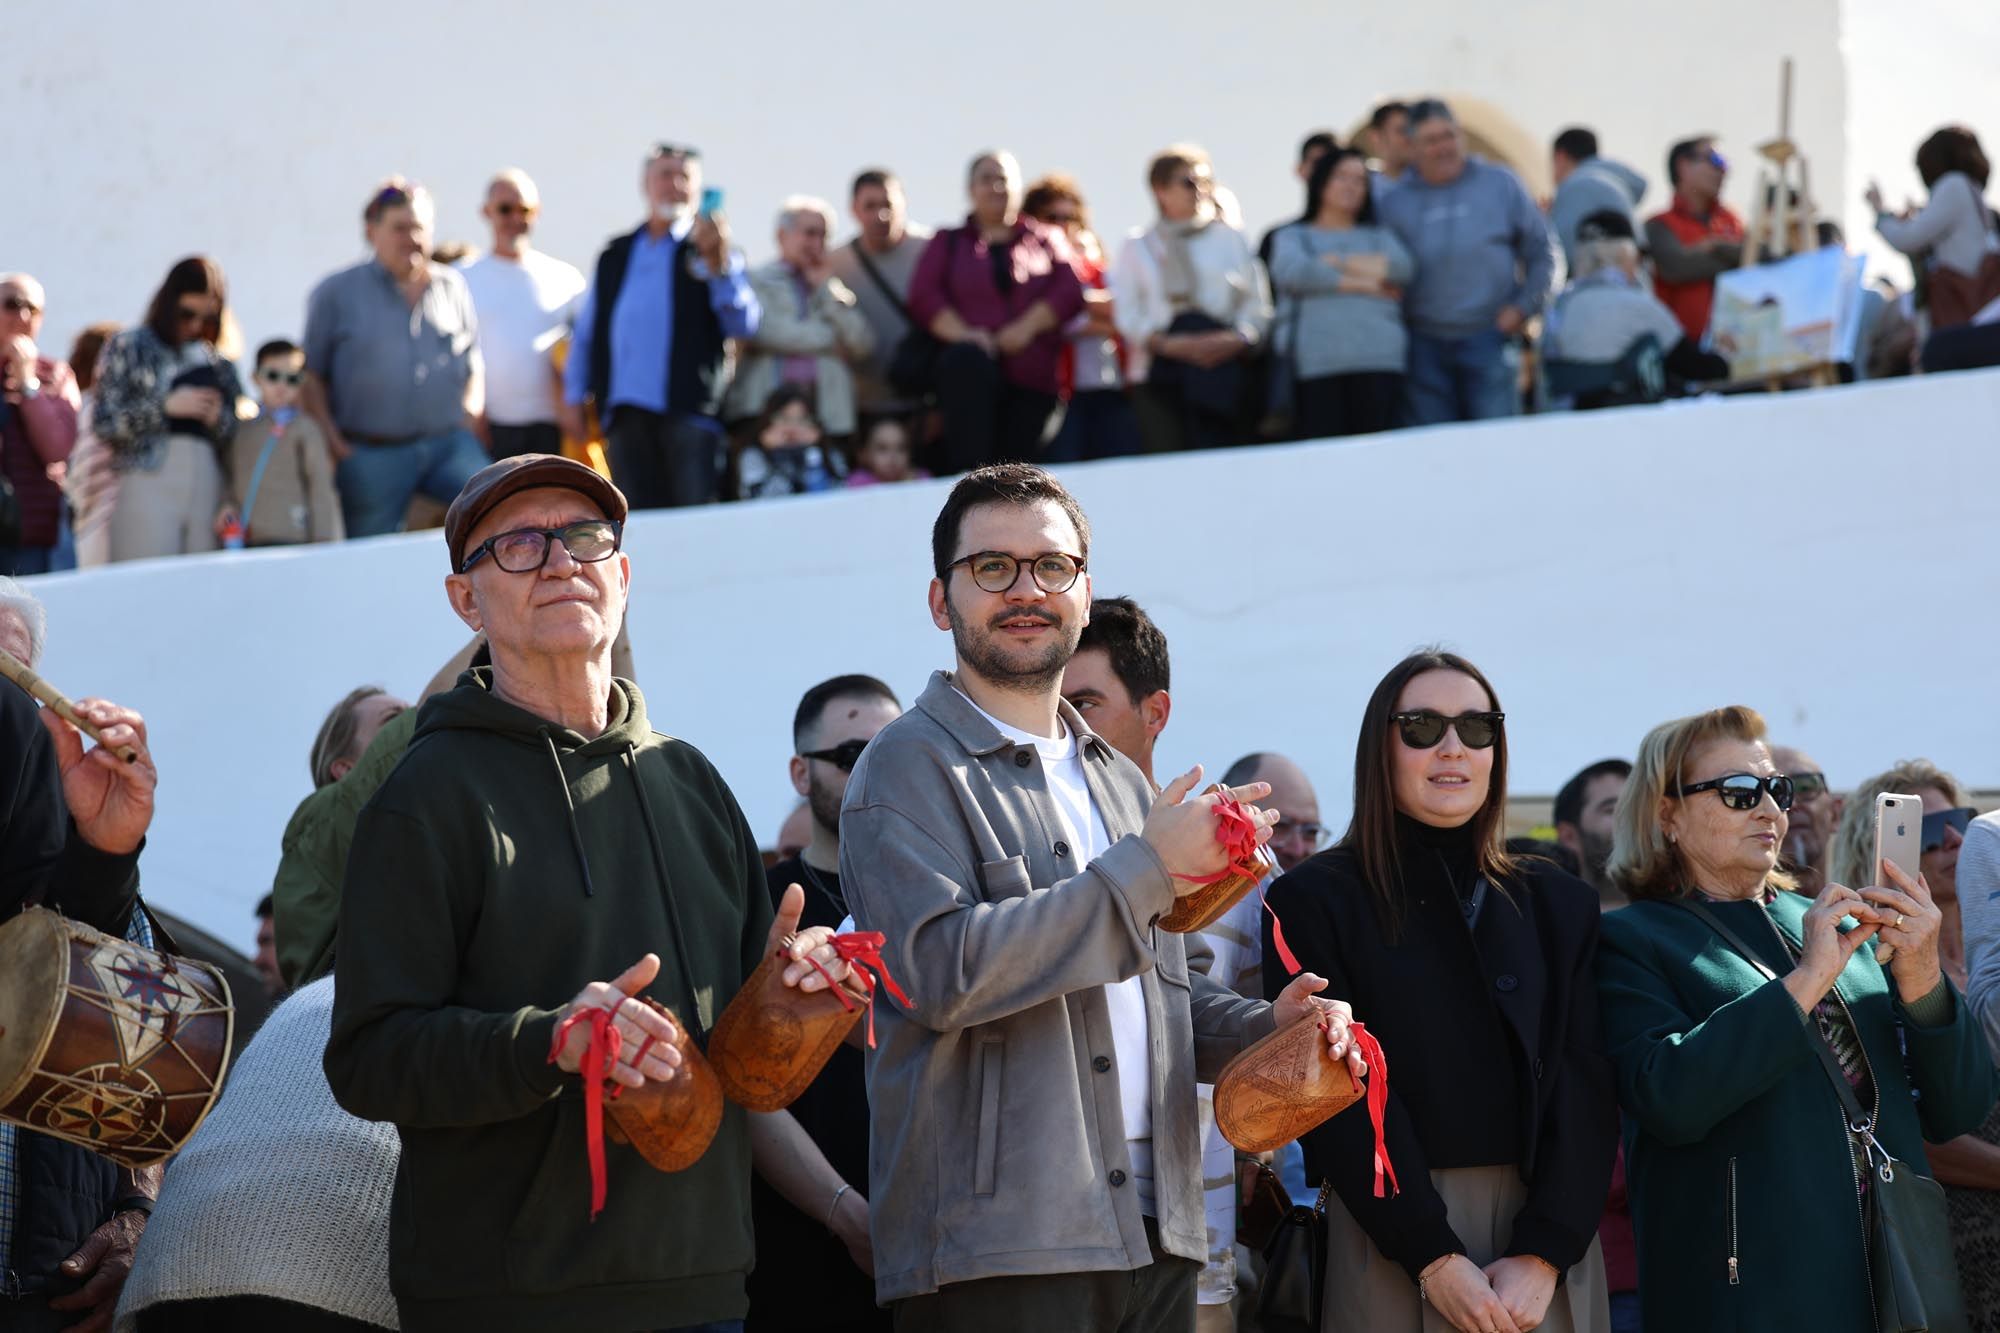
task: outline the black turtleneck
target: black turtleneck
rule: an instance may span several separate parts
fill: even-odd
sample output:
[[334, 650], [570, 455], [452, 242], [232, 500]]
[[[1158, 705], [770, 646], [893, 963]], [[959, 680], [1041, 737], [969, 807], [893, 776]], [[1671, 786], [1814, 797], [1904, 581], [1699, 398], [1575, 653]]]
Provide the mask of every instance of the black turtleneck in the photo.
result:
[[[1596, 896], [1583, 884], [1538, 860], [1507, 886], [1488, 885], [1472, 922], [1463, 910], [1481, 884], [1471, 826], [1443, 830], [1398, 815], [1397, 833], [1401, 883], [1394, 926], [1345, 846], [1312, 857], [1273, 885], [1267, 899], [1302, 967], [1329, 979], [1328, 997], [1345, 999], [1382, 1044], [1389, 1068], [1388, 1143], [1403, 1193], [1388, 1199], [1373, 1199], [1372, 1134], [1365, 1114], [1342, 1114], [1304, 1138], [1309, 1177], [1331, 1179], [1346, 1206], [1383, 1253], [1414, 1275], [1438, 1256], [1463, 1248], [1426, 1173], [1433, 1169], [1512, 1165], [1519, 1167], [1531, 1196], [1516, 1220], [1509, 1253], [1535, 1253], [1564, 1269], [1581, 1259], [1595, 1231], [1609, 1177], [1616, 1131], [1615, 1102], [1597, 1028], [1592, 966], [1597, 924]], [[1266, 922], [1264, 956], [1266, 995], [1274, 995], [1288, 979]]]

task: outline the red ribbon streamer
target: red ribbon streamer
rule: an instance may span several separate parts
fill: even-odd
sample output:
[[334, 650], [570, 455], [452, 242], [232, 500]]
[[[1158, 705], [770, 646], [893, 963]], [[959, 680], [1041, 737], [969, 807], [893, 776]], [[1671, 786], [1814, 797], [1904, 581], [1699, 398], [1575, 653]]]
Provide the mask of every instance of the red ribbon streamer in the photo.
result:
[[1242, 804], [1226, 794], [1218, 794], [1215, 810], [1217, 817], [1217, 840], [1224, 845], [1229, 858], [1229, 865], [1222, 871], [1208, 876], [1176, 875], [1184, 881], [1208, 886], [1238, 875], [1260, 880], [1265, 873], [1257, 858], [1257, 835], [1259, 827]]
[[[623, 1039], [615, 1023], [615, 1011], [596, 1007], [572, 1012], [557, 1025], [547, 1062], [555, 1063], [569, 1031], [580, 1022], [589, 1025], [589, 1038], [580, 1066], [585, 1098], [587, 1153], [591, 1178], [591, 1219], [593, 1223], [606, 1205], [607, 1183], [602, 1118], [603, 1089], [611, 1068], [615, 1066]], [[624, 1085], [614, 1085], [610, 1095], [615, 1101]]]
[[1378, 1039], [1358, 1021], [1349, 1024], [1351, 1039], [1367, 1063], [1369, 1072], [1365, 1080], [1367, 1108], [1375, 1137], [1373, 1195], [1377, 1198], [1385, 1198], [1385, 1175], [1390, 1195], [1401, 1192], [1386, 1144], [1385, 1116], [1388, 1093], [1388, 1074], [1386, 1058]]
[[[877, 979], [867, 969], [879, 974], [880, 981], [905, 1008], [910, 1006], [909, 999], [892, 977], [880, 955], [887, 938], [882, 932], [856, 931], [832, 936], [828, 942], [840, 958], [850, 963], [849, 975], [857, 980], [867, 993], [867, 1043], [872, 1050], [876, 1045], [873, 1018], [873, 999]], [[809, 952], [806, 959], [827, 981], [835, 996], [846, 1010], [853, 1011], [854, 1003], [843, 988]]]
[[[1385, 1198], [1385, 1180], [1389, 1194], [1400, 1194], [1400, 1188], [1387, 1148], [1385, 1120], [1388, 1091], [1388, 1074], [1386, 1057], [1378, 1039], [1359, 1021], [1349, 1023], [1350, 1040], [1368, 1065], [1368, 1073], [1364, 1080], [1365, 1097], [1375, 1140], [1373, 1157], [1374, 1171], [1374, 1197]], [[1289, 976], [1296, 976], [1302, 969], [1299, 961], [1285, 942], [1279, 918], [1266, 899], [1263, 905], [1273, 922], [1273, 944]]]

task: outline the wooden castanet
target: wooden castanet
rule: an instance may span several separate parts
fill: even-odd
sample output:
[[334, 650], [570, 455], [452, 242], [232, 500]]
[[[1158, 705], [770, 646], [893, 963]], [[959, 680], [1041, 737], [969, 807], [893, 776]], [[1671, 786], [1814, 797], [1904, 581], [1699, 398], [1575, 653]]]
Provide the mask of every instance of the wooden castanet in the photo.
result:
[[234, 1015], [227, 979], [211, 965], [150, 950], [38, 907], [26, 909], [0, 929], [0, 1119], [76, 1144], [131, 1168], [160, 1163], [186, 1143], [218, 1097], [228, 1063]]
[[728, 1098], [752, 1111], [769, 1112], [785, 1108], [804, 1092], [860, 1018], [868, 999], [849, 995], [844, 1005], [834, 986], [809, 993], [784, 984], [782, 972], [791, 961], [787, 939], [779, 951], [765, 959], [722, 1013], [711, 1035], [707, 1055]]
[[609, 1120], [606, 1132], [614, 1142], [630, 1143], [651, 1166], [666, 1172], [682, 1171], [699, 1160], [718, 1132], [723, 1112], [723, 1092], [713, 1069], [673, 1010], [643, 995], [636, 999], [668, 1017], [678, 1034], [674, 1045], [683, 1061], [675, 1077], [663, 1082], [649, 1080], [640, 1088], [626, 1087], [615, 1099], [607, 1098], [603, 1104]]
[[[1171, 911], [1159, 919], [1159, 928], [1174, 933], [1190, 933], [1202, 930], [1217, 920], [1277, 868], [1266, 846], [1258, 843], [1245, 864], [1232, 864], [1224, 877], [1177, 899]], [[1213, 784], [1206, 792], [1211, 793], [1222, 791], [1220, 784]]]
[[1238, 1054], [1224, 1069], [1213, 1090], [1216, 1124], [1226, 1140], [1241, 1151], [1255, 1153], [1272, 1150], [1321, 1125], [1363, 1097], [1365, 1089], [1354, 1081], [1345, 1063], [1329, 1057], [1326, 1035], [1318, 1023], [1301, 1019], [1273, 1032]]

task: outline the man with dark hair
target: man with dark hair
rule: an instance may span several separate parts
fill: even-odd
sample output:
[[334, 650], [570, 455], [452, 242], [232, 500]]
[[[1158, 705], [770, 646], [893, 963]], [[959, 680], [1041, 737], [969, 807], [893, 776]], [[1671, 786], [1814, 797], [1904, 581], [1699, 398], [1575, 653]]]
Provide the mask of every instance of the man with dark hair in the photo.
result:
[[1552, 145], [1552, 175], [1557, 188], [1550, 207], [1550, 224], [1560, 242], [1572, 276], [1577, 266], [1578, 227], [1585, 218], [1600, 212], [1613, 211], [1627, 217], [1631, 233], [1636, 236], [1640, 227], [1635, 209], [1647, 186], [1646, 178], [1628, 166], [1600, 156], [1596, 134], [1587, 128], [1573, 127], [1558, 133]]
[[729, 380], [729, 341], [754, 338], [762, 314], [741, 253], [731, 249], [728, 225], [721, 216], [696, 213], [702, 193], [702, 159], [696, 148], [663, 142], [646, 157], [641, 180], [650, 213], [640, 228], [612, 240], [600, 255], [575, 323], [574, 339], [565, 367], [560, 423], [567, 438], [586, 439], [583, 404], [593, 401], [605, 428], [611, 472], [636, 508], [673, 507], [713, 502], [722, 476], [724, 438], [718, 421]]
[[[1293, 172], [1303, 186], [1309, 180], [1314, 167], [1321, 158], [1338, 148], [1338, 139], [1330, 130], [1317, 130], [1308, 134], [1301, 143]], [[1265, 232], [1259, 244], [1258, 257], [1268, 268], [1276, 235], [1287, 227], [1311, 220], [1314, 211], [1309, 206], [1298, 219], [1289, 222], [1276, 224]]]
[[[828, 1328], [889, 1330], [890, 1315], [875, 1304], [870, 1259], [868, 1192], [869, 1111], [862, 1052], [845, 1043], [788, 1110], [825, 1156], [841, 1183], [819, 1211], [797, 1208], [760, 1178], [752, 1186], [753, 1229], [761, 1260], [749, 1278], [750, 1309], [745, 1333], [785, 1333], [817, 1323]], [[790, 778], [811, 813], [811, 838], [803, 851], [780, 860], [765, 873], [775, 911], [793, 884], [806, 890], [802, 925], [838, 928], [851, 913], [840, 877], [839, 816], [850, 773], [867, 743], [903, 710], [895, 694], [883, 681], [865, 674], [845, 674], [821, 682], [804, 693], [795, 713]]]
[[1369, 148], [1379, 165], [1375, 174], [1378, 204], [1381, 191], [1400, 182], [1410, 166], [1412, 151], [1409, 135], [1411, 107], [1407, 102], [1390, 100], [1378, 105], [1370, 115]]
[[1646, 247], [1654, 262], [1656, 295], [1671, 309], [1688, 337], [1698, 342], [1708, 327], [1716, 276], [1740, 265], [1745, 231], [1739, 218], [1719, 200], [1728, 164], [1714, 147], [1714, 136], [1704, 135], [1675, 143], [1667, 158], [1668, 179], [1674, 193], [1670, 207], [1645, 222]]
[[897, 348], [911, 329], [907, 301], [912, 275], [932, 235], [930, 228], [909, 222], [903, 185], [895, 174], [885, 168], [868, 168], [855, 176], [850, 193], [850, 211], [860, 230], [854, 239], [827, 254], [827, 269], [851, 291], [874, 336], [872, 353], [854, 367], [856, 407], [863, 417], [909, 410], [914, 404], [890, 384], [888, 376]]
[[[1315, 996], [1325, 980], [1303, 975], [1272, 1004], [1240, 998], [1189, 966], [1187, 938], [1158, 930], [1159, 919], [1228, 859], [1217, 836], [1218, 795], [1195, 795], [1200, 767], [1178, 777], [1156, 798], [1138, 769], [1093, 733], [1059, 691], [1089, 613], [1088, 530], [1079, 505], [1051, 475], [1025, 464], [975, 469], [955, 486], [933, 530], [934, 575], [927, 597], [934, 625], [953, 636], [956, 670], [936, 673], [913, 708], [877, 735], [852, 774], [841, 819], [842, 882], [860, 927], [886, 934], [884, 952], [910, 1003], [877, 1006], [877, 1048], [869, 1054], [872, 1204], [878, 1299], [895, 1303], [899, 1333], [1082, 1329], [1129, 1333], [1194, 1325], [1197, 1271], [1208, 1253], [1194, 1084], [1281, 1022], [1323, 1022], [1332, 1058], [1351, 1058], [1347, 1007]], [[1275, 816], [1245, 805], [1248, 828], [1262, 841]], [[1262, 799], [1267, 788], [1255, 783], [1232, 794], [1243, 803]]]
[[1142, 608], [1127, 597], [1095, 599], [1075, 653], [1065, 668], [1061, 695], [1095, 732], [1138, 767], [1150, 785], [1158, 789], [1153, 767], [1153, 748], [1171, 713], [1168, 640]]
[[1572, 851], [1580, 866], [1580, 877], [1598, 890], [1605, 911], [1625, 906], [1629, 899], [1607, 881], [1605, 870], [1613, 844], [1615, 808], [1633, 769], [1625, 759], [1609, 758], [1591, 764], [1568, 780], [1555, 797], [1552, 818], [1559, 845]]
[[258, 922], [255, 953], [253, 963], [268, 996], [275, 998], [283, 995], [286, 989], [283, 977], [278, 967], [276, 951], [274, 894], [266, 893], [258, 902], [254, 914]]
[[1417, 153], [1414, 170], [1379, 203], [1383, 222], [1403, 241], [1416, 262], [1416, 275], [1406, 293], [1404, 308], [1409, 330], [1407, 414], [1412, 425], [1512, 416], [1521, 409], [1514, 341], [1548, 298], [1555, 258], [1546, 220], [1516, 175], [1505, 167], [1468, 156], [1464, 136], [1447, 104], [1428, 98], [1410, 109], [1410, 134]]

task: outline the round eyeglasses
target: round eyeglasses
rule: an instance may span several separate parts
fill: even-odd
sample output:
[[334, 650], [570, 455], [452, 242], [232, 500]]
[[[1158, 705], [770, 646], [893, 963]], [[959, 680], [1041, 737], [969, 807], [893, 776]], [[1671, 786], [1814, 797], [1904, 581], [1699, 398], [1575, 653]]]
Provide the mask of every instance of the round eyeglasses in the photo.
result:
[[1061, 552], [1049, 552], [1024, 559], [1004, 552], [986, 551], [972, 554], [951, 562], [946, 568], [947, 574], [953, 566], [964, 565], [979, 588], [990, 593], [1005, 593], [1015, 586], [1024, 563], [1030, 567], [1035, 584], [1044, 592], [1053, 595], [1069, 591], [1085, 567], [1085, 558]]
[[596, 563], [608, 558], [620, 549], [623, 524], [609, 519], [591, 519], [552, 529], [521, 529], [498, 534], [481, 543], [461, 564], [459, 572], [466, 573], [483, 557], [491, 555], [498, 569], [510, 573], [538, 572], [546, 564], [554, 541], [560, 540], [572, 559], [580, 563]]

